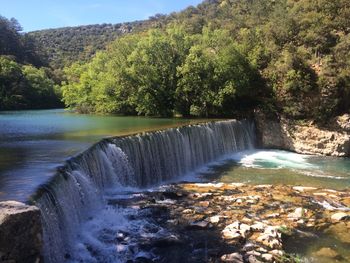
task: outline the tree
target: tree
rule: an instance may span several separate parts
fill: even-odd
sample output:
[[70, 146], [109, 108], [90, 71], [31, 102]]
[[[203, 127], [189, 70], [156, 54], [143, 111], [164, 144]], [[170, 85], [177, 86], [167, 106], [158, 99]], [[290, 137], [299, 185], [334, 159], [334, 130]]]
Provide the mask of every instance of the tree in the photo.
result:
[[27, 95], [26, 82], [21, 69], [20, 65], [14, 61], [4, 56], [0, 56], [0, 110], [11, 109], [19, 109], [23, 107], [26, 107], [28, 103], [27, 99]]

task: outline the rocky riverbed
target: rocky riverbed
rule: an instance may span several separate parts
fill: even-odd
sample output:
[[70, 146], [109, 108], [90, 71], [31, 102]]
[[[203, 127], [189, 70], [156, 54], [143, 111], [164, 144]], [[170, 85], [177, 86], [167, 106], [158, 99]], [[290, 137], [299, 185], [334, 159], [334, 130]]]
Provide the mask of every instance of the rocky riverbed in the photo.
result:
[[[138, 231], [132, 232], [122, 231], [115, 234], [116, 249], [128, 256], [130, 262], [286, 262], [301, 262], [299, 256], [287, 253], [292, 242], [305, 242], [305, 246], [317, 239], [319, 235], [329, 234], [350, 249], [350, 193], [346, 191], [337, 191], [329, 189], [320, 189], [309, 187], [260, 185], [256, 186], [237, 183], [226, 184], [222, 183], [183, 183], [174, 185], [165, 186], [155, 190], [131, 195], [127, 198], [110, 199], [110, 205], [122, 209], [130, 209], [135, 212], [130, 213], [128, 220], [143, 223], [138, 226]], [[312, 253], [310, 262], [350, 262], [349, 254], [342, 254], [333, 247], [325, 246]]]

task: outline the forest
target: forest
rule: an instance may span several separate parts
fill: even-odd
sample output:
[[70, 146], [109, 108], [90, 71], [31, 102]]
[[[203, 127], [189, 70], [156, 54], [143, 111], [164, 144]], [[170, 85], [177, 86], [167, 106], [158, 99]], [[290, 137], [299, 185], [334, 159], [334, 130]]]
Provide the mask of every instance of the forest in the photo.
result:
[[34, 40], [27, 35], [21, 34], [22, 28], [16, 19], [8, 19], [0, 16], [0, 110], [8, 110], [31, 109], [47, 108], [62, 107], [62, 103], [60, 100], [60, 89], [51, 76], [51, 71], [47, 66], [45, 62], [38, 54], [37, 47]]
[[[78, 36], [70, 45], [75, 55], [66, 56], [61, 46], [48, 57], [40, 47], [46, 38], [37, 33], [20, 35], [16, 24], [11, 26], [11, 20], [1, 19], [8, 22], [10, 29], [23, 45], [31, 44], [39, 49], [36, 53], [44, 62], [34, 60], [35, 54], [13, 55], [2, 41], [0, 48], [0, 92], [1, 108], [8, 108], [8, 90], [17, 100], [17, 90], [26, 87], [28, 92], [25, 97], [28, 102], [37, 101], [39, 96], [54, 95], [61, 96], [65, 105], [82, 113], [120, 114], [154, 116], [235, 116], [261, 108], [269, 112], [281, 114], [293, 119], [310, 119], [325, 123], [330, 117], [349, 111], [350, 103], [350, 2], [346, 0], [327, 1], [323, 0], [208, 0], [195, 7], [190, 7], [178, 13], [154, 16], [137, 28], [124, 31], [112, 40], [104, 34], [112, 35], [104, 30], [99, 37], [91, 38], [84, 47], [74, 45], [74, 41], [81, 41]], [[52, 33], [52, 44], [58, 36]], [[69, 28], [58, 34], [64, 36]], [[48, 88], [41, 91], [44, 84]], [[14, 103], [21, 106], [22, 101]]]

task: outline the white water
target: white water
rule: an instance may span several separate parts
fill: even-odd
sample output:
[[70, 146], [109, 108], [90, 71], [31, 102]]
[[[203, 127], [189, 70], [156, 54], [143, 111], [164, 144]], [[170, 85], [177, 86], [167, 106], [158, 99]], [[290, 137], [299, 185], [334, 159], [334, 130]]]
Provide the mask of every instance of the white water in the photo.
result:
[[[35, 202], [41, 209], [44, 227], [44, 254], [45, 262], [125, 262], [127, 258], [138, 256], [137, 248], [133, 247], [132, 240], [125, 246], [121, 244], [116, 245], [110, 237], [118, 235], [118, 231], [127, 230], [127, 232], [142, 232], [143, 223], [136, 220], [129, 221], [124, 217], [134, 213], [128, 209], [120, 209], [108, 206], [104, 198], [106, 194], [122, 192], [133, 187], [147, 187], [157, 185], [165, 181], [178, 180], [183, 176], [195, 171], [209, 163], [236, 152], [253, 148], [254, 140], [254, 128], [252, 123], [246, 121], [240, 122], [232, 120], [200, 125], [196, 125], [145, 134], [105, 140], [95, 145], [85, 152], [67, 162], [65, 166], [60, 169], [52, 181], [40, 189], [35, 198]], [[161, 234], [163, 230], [159, 229], [156, 234]]]
[[228, 159], [233, 160], [239, 164], [244, 167], [250, 168], [263, 169], [288, 169], [300, 174], [311, 177], [325, 178], [342, 180], [346, 180], [349, 178], [346, 176], [337, 176], [338, 173], [331, 169], [330, 170], [321, 163], [316, 159], [315, 161], [315, 156], [310, 155], [306, 155], [280, 150], [248, 150], [246, 151], [238, 152], [227, 158]]
[[253, 151], [244, 151], [233, 155], [232, 159], [237, 161], [240, 164], [245, 167], [259, 168], [280, 169], [284, 168], [291, 169], [313, 169], [317, 168], [314, 164], [310, 163], [307, 155], [303, 155], [295, 153], [277, 150], [255, 150]]

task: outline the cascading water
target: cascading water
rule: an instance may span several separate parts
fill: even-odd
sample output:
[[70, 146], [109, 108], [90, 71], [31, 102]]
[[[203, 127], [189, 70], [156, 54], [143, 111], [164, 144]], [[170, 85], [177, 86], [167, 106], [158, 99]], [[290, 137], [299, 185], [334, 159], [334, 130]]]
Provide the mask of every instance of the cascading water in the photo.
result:
[[[146, 187], [156, 185], [170, 180], [174, 180], [226, 155], [254, 147], [254, 124], [249, 121], [242, 121], [230, 120], [176, 128], [132, 136], [112, 138], [103, 140], [79, 155], [69, 160], [64, 167], [60, 168], [56, 176], [47, 184], [41, 187], [33, 198], [36, 205], [41, 209], [44, 228], [44, 254], [45, 262], [55, 263], [69, 261], [76, 248], [75, 241], [80, 238], [79, 230], [81, 225], [98, 214], [107, 205], [103, 194], [112, 189], [122, 189], [126, 187]], [[116, 262], [115, 258], [107, 262]]]

